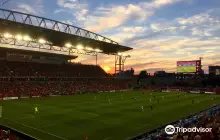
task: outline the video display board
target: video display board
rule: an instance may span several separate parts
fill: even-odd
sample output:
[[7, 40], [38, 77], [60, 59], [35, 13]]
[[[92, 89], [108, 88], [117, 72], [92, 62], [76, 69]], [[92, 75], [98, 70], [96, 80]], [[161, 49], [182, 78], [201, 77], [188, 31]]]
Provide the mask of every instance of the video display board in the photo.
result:
[[197, 61], [178, 61], [177, 64], [177, 72], [182, 73], [193, 73], [197, 72], [197, 69], [198, 65]]

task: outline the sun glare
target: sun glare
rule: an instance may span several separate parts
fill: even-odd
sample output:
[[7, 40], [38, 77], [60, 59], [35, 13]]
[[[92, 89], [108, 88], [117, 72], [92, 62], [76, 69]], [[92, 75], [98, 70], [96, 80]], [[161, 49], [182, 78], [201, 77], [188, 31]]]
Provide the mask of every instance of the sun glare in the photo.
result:
[[108, 66], [104, 66], [103, 68], [105, 72], [108, 72], [112, 69]]

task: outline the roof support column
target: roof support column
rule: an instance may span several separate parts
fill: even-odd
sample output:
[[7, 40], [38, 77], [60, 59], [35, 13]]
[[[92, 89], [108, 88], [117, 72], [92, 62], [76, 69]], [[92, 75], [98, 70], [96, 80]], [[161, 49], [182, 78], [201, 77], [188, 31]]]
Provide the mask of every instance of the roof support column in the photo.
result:
[[98, 64], [97, 65], [98, 58], [98, 54], [97, 52], [95, 56], [96, 58], [96, 67]]

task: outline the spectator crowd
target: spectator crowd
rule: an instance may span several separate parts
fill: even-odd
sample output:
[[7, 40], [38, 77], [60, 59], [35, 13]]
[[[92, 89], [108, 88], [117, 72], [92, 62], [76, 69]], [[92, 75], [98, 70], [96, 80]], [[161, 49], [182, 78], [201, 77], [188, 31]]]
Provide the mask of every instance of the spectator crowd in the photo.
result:
[[78, 63], [57, 64], [51, 64], [32, 62], [20, 62], [0, 60], [0, 77], [103, 77], [107, 76], [107, 75], [103, 69], [99, 66], [93, 65], [85, 65]]
[[61, 95], [70, 95], [79, 94], [92, 93], [108, 91], [117, 90], [127, 89], [127, 87], [126, 82], [118, 81], [120, 80], [108, 79], [91, 79], [93, 80], [85, 79], [79, 79], [75, 81], [4, 81], [0, 82], [0, 98], [7, 97], [22, 97], [29, 96], [27, 97], [38, 96]]

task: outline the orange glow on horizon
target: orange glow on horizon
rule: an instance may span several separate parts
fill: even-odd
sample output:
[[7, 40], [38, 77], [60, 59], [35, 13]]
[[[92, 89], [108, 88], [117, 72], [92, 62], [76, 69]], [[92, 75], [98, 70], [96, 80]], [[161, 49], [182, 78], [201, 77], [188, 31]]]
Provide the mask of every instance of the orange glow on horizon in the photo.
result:
[[103, 66], [104, 71], [108, 73], [110, 72], [111, 68], [108, 66]]

